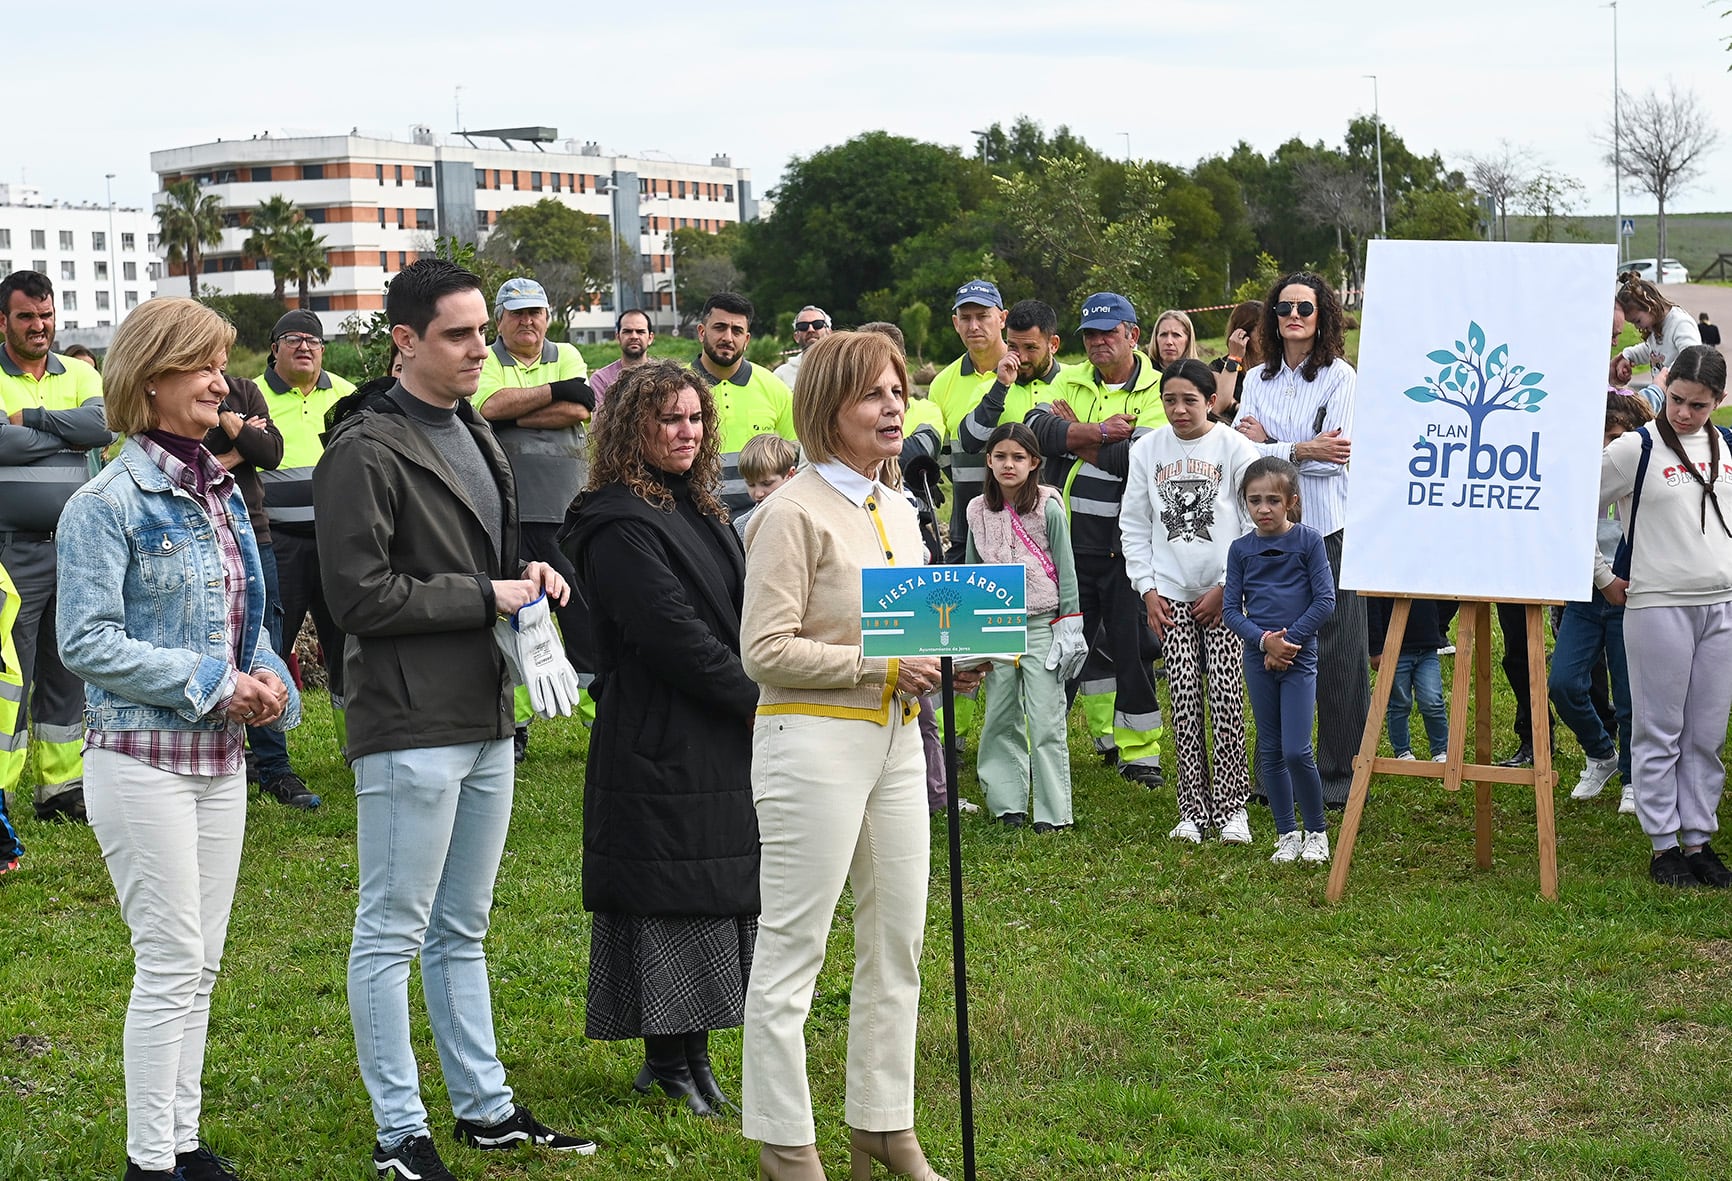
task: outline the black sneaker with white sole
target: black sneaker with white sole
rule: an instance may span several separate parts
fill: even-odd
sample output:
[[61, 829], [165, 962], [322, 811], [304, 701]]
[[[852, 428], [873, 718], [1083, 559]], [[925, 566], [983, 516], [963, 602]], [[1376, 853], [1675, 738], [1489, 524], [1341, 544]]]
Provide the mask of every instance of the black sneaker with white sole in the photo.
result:
[[491, 1126], [458, 1119], [453, 1136], [460, 1142], [472, 1148], [484, 1150], [510, 1150], [522, 1145], [530, 1144], [554, 1151], [589, 1155], [597, 1152], [596, 1142], [556, 1131], [539, 1122], [525, 1105], [515, 1104], [512, 1116]]
[[457, 1181], [438, 1156], [430, 1135], [409, 1136], [390, 1149], [376, 1144], [373, 1161], [379, 1181]]

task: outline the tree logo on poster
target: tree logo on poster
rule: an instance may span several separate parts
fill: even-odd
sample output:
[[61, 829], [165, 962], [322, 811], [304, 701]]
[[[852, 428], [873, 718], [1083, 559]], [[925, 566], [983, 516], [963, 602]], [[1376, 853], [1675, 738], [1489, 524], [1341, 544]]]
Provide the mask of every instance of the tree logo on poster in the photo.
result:
[[1501, 344], [1487, 352], [1485, 332], [1477, 322], [1470, 321], [1465, 341], [1456, 339], [1453, 349], [1437, 349], [1426, 355], [1438, 367], [1437, 374], [1404, 391], [1406, 397], [1418, 403], [1450, 405], [1467, 416], [1466, 425], [1456, 421], [1427, 423], [1410, 462], [1409, 504], [1459, 508], [1537, 511], [1541, 486], [1539, 430], [1533, 431], [1529, 441], [1500, 447], [1484, 438], [1484, 424], [1498, 411], [1537, 413], [1548, 393], [1540, 386], [1546, 375], [1509, 362], [1509, 345]]

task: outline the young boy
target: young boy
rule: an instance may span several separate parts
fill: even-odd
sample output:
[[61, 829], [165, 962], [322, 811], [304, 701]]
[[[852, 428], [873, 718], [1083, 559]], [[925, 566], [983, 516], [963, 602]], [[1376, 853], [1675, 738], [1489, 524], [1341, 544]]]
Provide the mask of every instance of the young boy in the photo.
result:
[[739, 468], [752, 502], [752, 507], [734, 518], [734, 525], [740, 537], [744, 539], [746, 525], [755, 508], [779, 486], [794, 475], [799, 454], [794, 443], [774, 433], [766, 432], [753, 436], [740, 451]]
[[1399, 653], [1391, 660], [1384, 649], [1394, 599], [1369, 597], [1367, 615], [1368, 637], [1372, 663], [1380, 675], [1394, 678], [1386, 714], [1389, 739], [1396, 759], [1416, 759], [1411, 747], [1410, 714], [1416, 702], [1428, 737], [1430, 760], [1441, 763], [1447, 759], [1448, 719], [1438, 650], [1449, 643], [1445, 619], [1446, 605], [1435, 600], [1414, 599]]
[[[1625, 660], [1622, 595], [1615, 604], [1604, 592], [1612, 578], [1609, 567], [1622, 537], [1622, 526], [1614, 514], [1597, 522], [1597, 543], [1605, 563], [1596, 563], [1596, 585], [1588, 601], [1567, 603], [1555, 632], [1555, 645], [1548, 682], [1549, 695], [1561, 719], [1575, 733], [1586, 757], [1584, 770], [1570, 797], [1582, 801], [1598, 796], [1613, 774], [1620, 775], [1623, 786], [1620, 813], [1635, 812], [1634, 790], [1630, 785], [1630, 751], [1632, 707]], [[1612, 390], [1607, 392], [1604, 425], [1605, 445], [1652, 420], [1655, 415], [1643, 394]], [[1603, 661], [1608, 669], [1617, 734], [1615, 743], [1590, 696], [1594, 666]]]

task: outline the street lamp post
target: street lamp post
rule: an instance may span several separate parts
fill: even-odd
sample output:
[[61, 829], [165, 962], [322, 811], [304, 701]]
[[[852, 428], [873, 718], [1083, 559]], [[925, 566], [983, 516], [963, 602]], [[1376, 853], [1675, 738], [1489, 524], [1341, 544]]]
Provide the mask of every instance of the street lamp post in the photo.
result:
[[596, 188], [597, 193], [609, 196], [609, 216], [612, 304], [616, 317], [622, 311], [619, 250], [619, 237], [617, 221], [617, 187], [611, 177], [603, 178]]
[[120, 318], [120, 302], [118, 296], [118, 287], [115, 236], [115, 207], [112, 195], [112, 181], [117, 174], [105, 173], [105, 182], [108, 210], [108, 246], [111, 304], [110, 309], [110, 318], [111, 324], [117, 325]]
[[1374, 95], [1374, 123], [1376, 131], [1376, 154], [1378, 177], [1379, 210], [1380, 220], [1380, 236], [1388, 238], [1383, 163], [1381, 148], [1381, 123], [1378, 90], [1378, 77], [1374, 74], [1363, 75], [1373, 81]]
[[[1613, 0], [1607, 6], [1612, 10], [1613, 28], [1614, 106], [1614, 136], [1611, 155], [1614, 171], [1614, 232], [1620, 267], [1625, 259], [1625, 239], [1622, 232], [1621, 201], [1621, 92], [1619, 86], [1618, 6], [1617, 0]], [[1657, 263], [1656, 272], [1660, 269]]]

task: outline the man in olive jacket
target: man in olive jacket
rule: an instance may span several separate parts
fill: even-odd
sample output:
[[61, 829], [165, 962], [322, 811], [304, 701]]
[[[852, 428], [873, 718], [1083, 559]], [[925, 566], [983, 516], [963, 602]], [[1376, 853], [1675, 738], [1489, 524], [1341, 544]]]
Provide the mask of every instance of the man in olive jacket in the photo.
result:
[[515, 1102], [497, 1055], [483, 942], [509, 821], [513, 789], [511, 686], [492, 626], [542, 594], [563, 602], [569, 588], [550, 566], [519, 562], [515, 493], [509, 463], [489, 428], [470, 406], [486, 354], [487, 307], [476, 275], [431, 257], [404, 269], [390, 284], [386, 311], [403, 364], [400, 381], [386, 390], [370, 386], [336, 407], [313, 487], [323, 585], [334, 618], [347, 636], [348, 757], [356, 777], [360, 890], [348, 972], [348, 993], [360, 1067], [378, 1127], [374, 1164], [380, 1178], [441, 1180], [450, 1176], [433, 1147], [410, 1036], [407, 987], [410, 963], [419, 953], [432, 1031], [457, 1119], [456, 1137], [475, 1148], [507, 1148], [527, 1142], [562, 1151], [594, 1152], [594, 1143], [552, 1131]]

